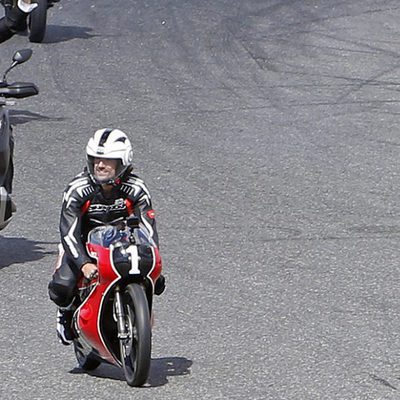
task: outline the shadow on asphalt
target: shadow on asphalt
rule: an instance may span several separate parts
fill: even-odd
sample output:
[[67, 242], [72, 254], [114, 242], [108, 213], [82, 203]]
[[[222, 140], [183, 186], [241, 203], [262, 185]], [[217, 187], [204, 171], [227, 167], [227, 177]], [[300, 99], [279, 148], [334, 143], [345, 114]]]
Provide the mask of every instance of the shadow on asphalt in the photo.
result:
[[89, 39], [93, 37], [100, 36], [90, 33], [93, 29], [89, 27], [69, 26], [47, 25], [46, 30], [46, 34], [43, 43], [56, 43], [63, 42], [75, 39]]
[[[48, 242], [40, 242], [31, 240], [24, 238], [6, 237], [0, 236], [0, 270], [13, 264], [29, 262], [41, 259], [47, 255], [52, 254], [56, 255], [57, 253], [56, 242], [52, 243]], [[46, 245], [47, 244], [54, 244], [56, 249], [53, 251], [46, 251], [42, 245]]]
[[192, 361], [183, 357], [168, 357], [164, 358], [152, 359], [151, 367], [147, 385], [149, 387], [155, 387], [164, 385], [168, 383], [168, 377], [175, 376], [181, 376], [190, 374], [190, 369], [193, 363]]
[[22, 110], [10, 110], [9, 114], [10, 116], [10, 121], [11, 125], [20, 125], [31, 122], [32, 121], [64, 121], [68, 118], [60, 117], [50, 117], [42, 115], [37, 113], [33, 113], [28, 111]]
[[[162, 386], [168, 383], [168, 378], [172, 376], [181, 376], [190, 374], [190, 368], [193, 363], [192, 361], [183, 357], [167, 357], [165, 358], [152, 359], [148, 381], [143, 387], [145, 388]], [[87, 374], [96, 377], [116, 380], [125, 381], [123, 370], [115, 366], [103, 363], [96, 369], [92, 371], [85, 371], [78, 367], [70, 371], [71, 374]]]

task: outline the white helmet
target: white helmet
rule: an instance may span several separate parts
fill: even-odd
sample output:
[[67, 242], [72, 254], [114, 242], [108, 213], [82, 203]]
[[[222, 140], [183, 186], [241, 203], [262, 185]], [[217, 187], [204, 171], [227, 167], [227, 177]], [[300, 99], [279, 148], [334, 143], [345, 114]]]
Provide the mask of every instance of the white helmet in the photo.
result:
[[[96, 131], [93, 137], [89, 139], [86, 149], [87, 161], [89, 173], [93, 181], [100, 184], [108, 183], [109, 184], [115, 183], [115, 180], [122, 176], [128, 168], [132, 165], [133, 157], [133, 153], [131, 144], [126, 134], [122, 131], [118, 129], [101, 129]], [[119, 161], [116, 172], [116, 176], [113, 179], [106, 182], [101, 182], [94, 176], [94, 159], [96, 158], [116, 159]]]

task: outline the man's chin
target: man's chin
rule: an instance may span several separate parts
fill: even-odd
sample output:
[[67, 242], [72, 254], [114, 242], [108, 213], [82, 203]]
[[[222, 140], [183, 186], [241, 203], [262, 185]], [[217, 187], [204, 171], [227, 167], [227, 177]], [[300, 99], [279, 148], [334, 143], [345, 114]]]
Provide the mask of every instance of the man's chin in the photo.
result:
[[105, 175], [95, 174], [95, 178], [99, 181], [107, 182], [108, 181], [113, 179], [114, 177], [115, 176]]
[[112, 182], [114, 178], [115, 177], [95, 175], [95, 178], [98, 184], [108, 184], [112, 183]]

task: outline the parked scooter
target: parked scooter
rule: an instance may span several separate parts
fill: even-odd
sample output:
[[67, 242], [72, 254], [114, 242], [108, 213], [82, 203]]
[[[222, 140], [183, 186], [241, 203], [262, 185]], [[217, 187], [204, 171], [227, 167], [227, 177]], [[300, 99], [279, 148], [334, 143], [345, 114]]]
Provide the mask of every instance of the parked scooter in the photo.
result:
[[16, 208], [10, 196], [12, 192], [13, 170], [13, 151], [14, 143], [8, 109], [4, 106], [14, 105], [15, 102], [6, 99], [13, 98], [23, 98], [33, 96], [39, 93], [38, 89], [35, 84], [28, 82], [19, 82], [7, 83], [7, 75], [14, 67], [27, 61], [32, 56], [32, 49], [25, 49], [16, 52], [13, 57], [13, 61], [10, 67], [6, 70], [0, 83], [0, 230], [4, 229], [9, 223]]

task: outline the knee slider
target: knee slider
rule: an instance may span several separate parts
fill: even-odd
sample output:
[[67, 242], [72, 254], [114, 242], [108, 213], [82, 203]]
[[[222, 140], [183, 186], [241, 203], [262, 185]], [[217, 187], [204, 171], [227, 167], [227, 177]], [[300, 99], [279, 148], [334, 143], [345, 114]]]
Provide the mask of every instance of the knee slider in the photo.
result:
[[48, 286], [49, 297], [57, 306], [62, 307], [66, 307], [70, 305], [74, 297], [75, 293], [75, 288], [71, 287], [68, 285], [63, 285], [62, 283], [58, 283], [51, 281]]

